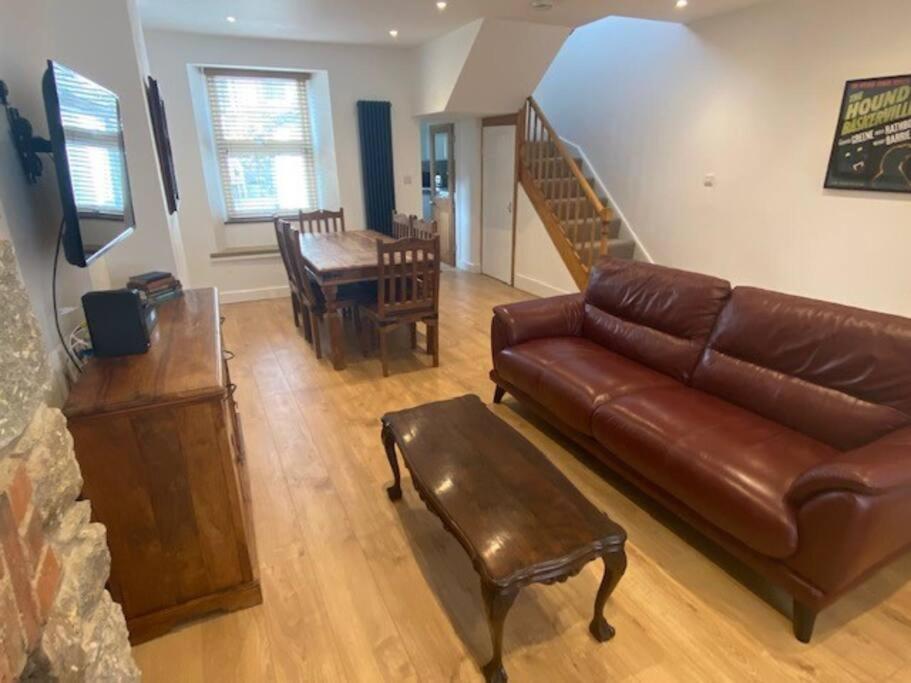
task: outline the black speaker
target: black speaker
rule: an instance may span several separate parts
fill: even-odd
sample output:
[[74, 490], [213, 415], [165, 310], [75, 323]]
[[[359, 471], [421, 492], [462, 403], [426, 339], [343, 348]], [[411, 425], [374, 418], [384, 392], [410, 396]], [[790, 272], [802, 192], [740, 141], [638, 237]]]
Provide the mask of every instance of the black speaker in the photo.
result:
[[146, 305], [138, 290], [120, 289], [90, 292], [82, 296], [82, 303], [94, 351], [95, 357], [109, 357], [144, 353], [149, 349], [151, 332], [157, 320], [155, 307]]

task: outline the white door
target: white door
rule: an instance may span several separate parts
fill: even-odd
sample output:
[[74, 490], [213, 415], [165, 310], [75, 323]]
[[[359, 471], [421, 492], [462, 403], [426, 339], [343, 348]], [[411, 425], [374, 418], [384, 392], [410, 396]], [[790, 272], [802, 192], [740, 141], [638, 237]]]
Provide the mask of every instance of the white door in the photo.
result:
[[515, 125], [484, 126], [482, 133], [483, 138], [482, 229], [482, 243], [481, 266], [482, 272], [511, 285], [512, 261], [513, 210], [515, 161]]

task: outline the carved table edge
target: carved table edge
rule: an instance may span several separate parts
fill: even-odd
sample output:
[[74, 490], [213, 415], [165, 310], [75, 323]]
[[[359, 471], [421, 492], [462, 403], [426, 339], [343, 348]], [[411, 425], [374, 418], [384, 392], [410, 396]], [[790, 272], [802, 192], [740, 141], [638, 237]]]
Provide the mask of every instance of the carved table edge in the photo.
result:
[[500, 590], [516, 589], [535, 583], [549, 584], [559, 581], [561, 582], [578, 574], [586, 564], [606, 555], [625, 552], [625, 544], [627, 537], [626, 530], [604, 512], [601, 513], [609, 522], [617, 527], [617, 533], [588, 543], [559, 558], [523, 568], [506, 577], [495, 578], [489, 575], [476, 549], [462, 530], [447, 514], [443, 505], [414, 472], [396, 433], [387, 418], [395, 413], [386, 413], [380, 419], [383, 429], [392, 434], [396, 445], [401, 453], [402, 459], [411, 476], [413, 486], [429, 511], [433, 513], [441, 522], [445, 530], [455, 537], [468, 555], [476, 572], [484, 582]]

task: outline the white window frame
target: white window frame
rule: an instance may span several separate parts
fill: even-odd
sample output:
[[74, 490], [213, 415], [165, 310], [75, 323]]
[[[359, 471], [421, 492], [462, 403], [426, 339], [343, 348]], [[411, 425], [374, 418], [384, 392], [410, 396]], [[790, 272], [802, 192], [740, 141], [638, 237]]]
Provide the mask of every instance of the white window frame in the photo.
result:
[[[230, 152], [238, 150], [248, 151], [259, 148], [271, 155], [277, 152], [288, 151], [301, 155], [312, 179], [310, 205], [303, 204], [294, 209], [293, 216], [297, 216], [297, 209], [308, 210], [317, 208], [319, 204], [321, 179], [318, 164], [318, 148], [313, 122], [313, 103], [310, 85], [311, 73], [300, 71], [280, 71], [251, 68], [229, 68], [205, 66], [201, 68], [206, 96], [208, 122], [214, 156], [215, 172], [220, 190], [225, 224], [270, 222], [275, 212], [267, 212], [261, 215], [253, 215], [234, 209], [234, 200], [227, 182], [228, 173], [225, 160]], [[294, 142], [254, 140], [242, 141], [222, 139], [219, 134], [219, 104], [213, 93], [210, 82], [212, 76], [229, 76], [255, 79], [274, 78], [296, 81], [299, 86], [302, 100], [301, 112], [305, 134], [303, 140]]]

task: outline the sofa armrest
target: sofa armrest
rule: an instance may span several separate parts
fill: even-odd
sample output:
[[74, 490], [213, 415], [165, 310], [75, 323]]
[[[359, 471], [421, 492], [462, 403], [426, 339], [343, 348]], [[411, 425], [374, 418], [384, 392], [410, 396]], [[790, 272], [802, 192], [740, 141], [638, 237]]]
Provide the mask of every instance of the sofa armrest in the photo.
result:
[[491, 334], [492, 351], [495, 356], [502, 349], [535, 339], [565, 336], [577, 336], [581, 333], [584, 310], [584, 295], [580, 293], [521, 302], [494, 307]]
[[843, 453], [805, 472], [793, 482], [787, 495], [788, 501], [798, 506], [813, 496], [828, 491], [847, 491], [868, 495], [884, 494], [897, 489], [908, 488], [911, 496], [911, 426], [895, 431], [867, 445]]

